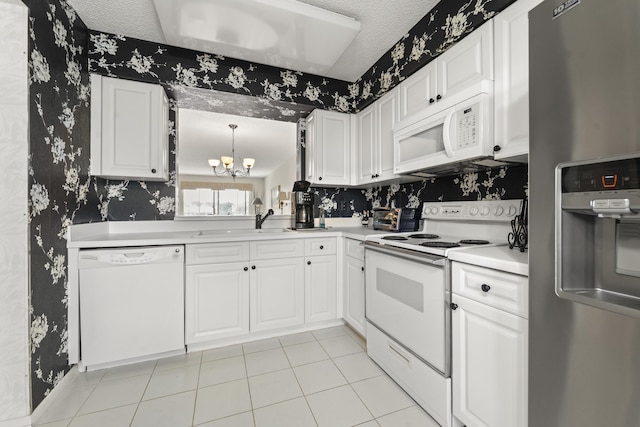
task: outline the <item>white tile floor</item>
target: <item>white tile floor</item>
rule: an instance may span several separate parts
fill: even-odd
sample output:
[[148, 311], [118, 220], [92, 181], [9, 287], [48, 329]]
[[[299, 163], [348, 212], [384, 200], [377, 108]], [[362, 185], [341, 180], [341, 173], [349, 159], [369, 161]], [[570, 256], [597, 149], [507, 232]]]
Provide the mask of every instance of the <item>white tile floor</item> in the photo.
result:
[[52, 404], [37, 425], [44, 427], [116, 427], [120, 426], [147, 427], [188, 427], [192, 426], [215, 427], [304, 427], [308, 426], [331, 427], [351, 426], [370, 427], [438, 427], [435, 422], [366, 355], [364, 341], [348, 327], [342, 326], [264, 340], [149, 362], [80, 374]]

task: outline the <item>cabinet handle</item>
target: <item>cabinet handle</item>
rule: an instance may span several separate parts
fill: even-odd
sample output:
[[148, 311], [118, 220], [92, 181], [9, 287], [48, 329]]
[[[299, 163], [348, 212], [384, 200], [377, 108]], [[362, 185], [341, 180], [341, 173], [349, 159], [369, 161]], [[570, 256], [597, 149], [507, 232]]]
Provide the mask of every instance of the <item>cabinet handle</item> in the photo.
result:
[[450, 303], [450, 306], [451, 310], [456, 310], [458, 307], [459, 306], [455, 303]]
[[243, 269], [245, 272], [248, 271], [248, 267], [244, 267], [244, 269]]
[[439, 93], [436, 97], [436, 100], [440, 101], [438, 100], [442, 99], [442, 97]]
[[252, 270], [255, 270], [256, 268], [255, 264], [254, 266], [253, 264], [251, 267]]
[[490, 292], [488, 291], [492, 288], [490, 286], [486, 284], [482, 284], [481, 286], [481, 290], [484, 292]]
[[320, 245], [319, 249], [322, 250], [324, 249], [324, 246], [322, 245]]
[[311, 261], [307, 261], [307, 265], [311, 265]]
[[501, 146], [497, 145], [496, 144], [493, 148], [494, 153], [495, 152], [499, 152], [501, 150]]
[[150, 170], [152, 171], [151, 172], [154, 174], [156, 173], [156, 169], [154, 168]]
[[432, 98], [429, 99], [429, 104], [432, 104], [436, 101]]

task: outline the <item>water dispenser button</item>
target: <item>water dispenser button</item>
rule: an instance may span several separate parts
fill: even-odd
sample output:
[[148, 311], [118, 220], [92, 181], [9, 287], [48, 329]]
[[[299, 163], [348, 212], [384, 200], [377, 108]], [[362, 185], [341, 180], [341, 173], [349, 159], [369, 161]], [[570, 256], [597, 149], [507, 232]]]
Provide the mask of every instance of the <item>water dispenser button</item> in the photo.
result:
[[593, 210], [603, 209], [607, 209], [611, 206], [608, 199], [601, 199], [599, 200], [592, 200], [591, 202], [591, 206]]

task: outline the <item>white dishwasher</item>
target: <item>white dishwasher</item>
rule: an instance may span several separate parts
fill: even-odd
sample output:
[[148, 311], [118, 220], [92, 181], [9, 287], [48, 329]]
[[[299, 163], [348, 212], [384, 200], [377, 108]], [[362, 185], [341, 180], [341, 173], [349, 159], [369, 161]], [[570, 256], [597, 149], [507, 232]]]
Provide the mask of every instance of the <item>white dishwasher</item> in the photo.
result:
[[184, 246], [139, 247], [87, 250], [80, 251], [79, 272], [81, 358], [81, 368], [95, 369], [138, 361], [148, 358], [184, 352]]

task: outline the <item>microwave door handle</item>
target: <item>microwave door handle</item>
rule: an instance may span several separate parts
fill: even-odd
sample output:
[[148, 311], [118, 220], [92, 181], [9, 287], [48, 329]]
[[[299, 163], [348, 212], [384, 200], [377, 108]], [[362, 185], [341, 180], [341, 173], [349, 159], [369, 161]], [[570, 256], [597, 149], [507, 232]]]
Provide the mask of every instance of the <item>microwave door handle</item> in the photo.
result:
[[453, 158], [454, 154], [453, 146], [451, 142], [452, 133], [451, 130], [451, 124], [453, 117], [455, 113], [455, 108], [452, 108], [447, 114], [444, 121], [443, 132], [443, 140], [445, 151], [446, 157]]

